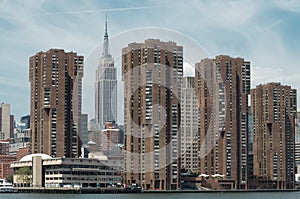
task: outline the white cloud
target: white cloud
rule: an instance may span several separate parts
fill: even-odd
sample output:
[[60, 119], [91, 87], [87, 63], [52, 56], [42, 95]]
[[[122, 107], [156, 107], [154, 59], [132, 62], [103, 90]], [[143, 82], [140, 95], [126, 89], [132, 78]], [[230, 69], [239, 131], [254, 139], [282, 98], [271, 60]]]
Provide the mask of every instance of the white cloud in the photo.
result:
[[298, 0], [275, 0], [275, 6], [281, 9], [286, 10], [292, 12], [300, 13], [300, 1]]

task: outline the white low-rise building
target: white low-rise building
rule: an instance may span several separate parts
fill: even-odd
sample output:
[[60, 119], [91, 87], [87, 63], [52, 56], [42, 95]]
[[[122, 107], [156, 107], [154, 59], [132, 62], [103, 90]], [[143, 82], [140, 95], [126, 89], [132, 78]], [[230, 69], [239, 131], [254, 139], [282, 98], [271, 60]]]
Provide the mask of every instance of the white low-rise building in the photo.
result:
[[[45, 154], [32, 154], [22, 158], [20, 161], [12, 163], [11, 166], [14, 170], [14, 186], [20, 187], [21, 186], [46, 187], [106, 187], [111, 185], [116, 184], [121, 182], [121, 175], [120, 171], [115, 170], [108, 165], [105, 160], [92, 159], [88, 158], [53, 158]], [[29, 167], [32, 174], [28, 177], [29, 181], [24, 184], [24, 177], [20, 176], [20, 172], [18, 170], [24, 167]]]

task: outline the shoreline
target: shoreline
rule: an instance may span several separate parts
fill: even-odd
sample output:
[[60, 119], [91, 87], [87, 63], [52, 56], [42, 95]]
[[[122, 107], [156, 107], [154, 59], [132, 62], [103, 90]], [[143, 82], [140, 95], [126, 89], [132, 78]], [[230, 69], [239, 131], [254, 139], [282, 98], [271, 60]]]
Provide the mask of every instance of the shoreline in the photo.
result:
[[136, 193], [141, 194], [164, 193], [179, 193], [177, 194], [184, 193], [251, 193], [260, 192], [258, 193], [265, 192], [300, 192], [300, 189], [289, 189], [285, 190], [269, 189], [264, 189], [258, 190], [254, 189], [242, 190], [143, 190], [121, 189], [112, 189], [90, 188], [42, 188], [22, 187], [16, 187], [14, 193], [31, 193], [52, 194], [138, 194]]

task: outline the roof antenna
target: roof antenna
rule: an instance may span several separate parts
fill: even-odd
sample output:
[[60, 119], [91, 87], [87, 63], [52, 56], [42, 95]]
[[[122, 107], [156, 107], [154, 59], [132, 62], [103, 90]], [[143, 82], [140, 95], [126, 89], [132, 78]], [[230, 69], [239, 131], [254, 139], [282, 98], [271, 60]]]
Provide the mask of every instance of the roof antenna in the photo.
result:
[[105, 14], [105, 36], [108, 36], [107, 29], [107, 14]]

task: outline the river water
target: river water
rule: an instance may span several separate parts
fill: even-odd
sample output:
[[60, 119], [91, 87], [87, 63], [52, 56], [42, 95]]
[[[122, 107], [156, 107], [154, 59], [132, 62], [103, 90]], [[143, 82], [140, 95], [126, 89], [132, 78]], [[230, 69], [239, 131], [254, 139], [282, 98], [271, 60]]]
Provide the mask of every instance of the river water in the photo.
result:
[[253, 192], [246, 192], [240, 193], [242, 192], [232, 193], [151, 193], [129, 194], [27, 194], [23, 193], [11, 194], [0, 194], [0, 199], [153, 199], [151, 198], [158, 199], [300, 199], [300, 191], [298, 192], [260, 192], [262, 193], [257, 192], [253, 193]]

